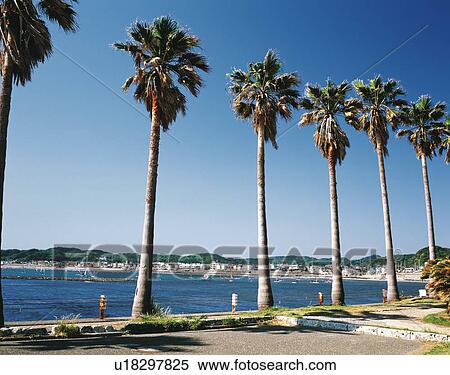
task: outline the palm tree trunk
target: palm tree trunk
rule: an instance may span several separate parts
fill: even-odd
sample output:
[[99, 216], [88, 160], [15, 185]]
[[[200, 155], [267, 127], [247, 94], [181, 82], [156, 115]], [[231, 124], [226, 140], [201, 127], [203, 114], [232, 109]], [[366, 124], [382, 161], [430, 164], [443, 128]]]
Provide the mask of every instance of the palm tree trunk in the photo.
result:
[[152, 123], [150, 135], [148, 170], [146, 189], [146, 199], [142, 246], [140, 260], [139, 272], [132, 311], [132, 317], [136, 318], [143, 314], [147, 314], [151, 313], [152, 301], [151, 295], [152, 283], [152, 271], [154, 240], [154, 222], [156, 199], [157, 175], [159, 151], [160, 135], [159, 107], [157, 98], [154, 94], [152, 101]]
[[[1, 251], [3, 228], [3, 208], [4, 190], [5, 174], [6, 160], [7, 138], [7, 134], [9, 119], [12, 89], [13, 77], [13, 67], [11, 59], [8, 53], [5, 51], [4, 62], [2, 69], [2, 84], [0, 100], [0, 253]], [[1, 263], [0, 266], [0, 327], [4, 327], [3, 299], [2, 297], [1, 278]]]
[[336, 179], [336, 170], [335, 172], [336, 160], [333, 150], [330, 148], [328, 153], [329, 175], [330, 201], [331, 230], [332, 246], [332, 271], [333, 275], [332, 286], [332, 305], [343, 305], [345, 304], [341, 262], [340, 243], [338, 208], [337, 186]]
[[436, 255], [435, 254], [435, 240], [433, 219], [432, 206], [428, 174], [426, 157], [422, 154], [421, 158], [423, 178], [424, 190], [426, 207], [428, 230], [429, 257], [430, 261], [431, 260], [435, 259]]
[[379, 168], [379, 172], [384, 218], [385, 233], [386, 253], [386, 262], [387, 296], [387, 301], [394, 301], [399, 300], [398, 286], [397, 282], [395, 261], [394, 258], [392, 237], [389, 205], [384, 163], [383, 148], [381, 142], [378, 142], [377, 147], [377, 151]]
[[265, 143], [264, 130], [260, 129], [258, 132], [257, 167], [257, 181], [258, 203], [258, 309], [262, 309], [273, 306], [273, 297], [270, 278], [267, 230], [265, 196]]

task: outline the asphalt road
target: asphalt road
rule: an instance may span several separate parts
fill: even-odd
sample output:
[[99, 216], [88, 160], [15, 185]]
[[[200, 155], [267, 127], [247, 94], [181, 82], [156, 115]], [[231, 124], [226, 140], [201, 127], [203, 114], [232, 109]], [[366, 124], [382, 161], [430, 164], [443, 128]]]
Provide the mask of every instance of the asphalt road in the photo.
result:
[[114, 337], [96, 337], [76, 339], [0, 342], [0, 354], [8, 354], [12, 355], [23, 354], [63, 354], [67, 355], [90, 354], [104, 355], [108, 354], [132, 355], [143, 354], [192, 354], [196, 355], [207, 354], [253, 355], [278, 354], [294, 355], [323, 354], [419, 354], [425, 345], [421, 342], [343, 332], [335, 332], [286, 327], [246, 327], [230, 329], [198, 331]]

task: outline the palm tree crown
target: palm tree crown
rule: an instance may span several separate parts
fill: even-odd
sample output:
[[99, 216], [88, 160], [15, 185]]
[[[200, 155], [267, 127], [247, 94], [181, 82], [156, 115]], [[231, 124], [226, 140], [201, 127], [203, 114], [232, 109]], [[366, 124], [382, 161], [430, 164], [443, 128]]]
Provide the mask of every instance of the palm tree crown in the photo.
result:
[[447, 164], [450, 163], [450, 117], [447, 117], [446, 121], [444, 123], [444, 127], [443, 127], [441, 144], [439, 149], [439, 153], [442, 155], [445, 154], [445, 160]]
[[300, 100], [300, 106], [310, 112], [304, 113], [300, 121], [300, 125], [304, 125], [317, 124], [314, 137], [315, 144], [325, 158], [332, 157], [334, 161], [342, 162], [346, 154], [346, 148], [350, 146], [348, 138], [346, 134], [342, 129], [339, 124], [337, 116], [343, 114], [349, 123], [356, 124], [358, 120], [357, 116], [362, 107], [362, 103], [356, 99], [346, 99], [346, 95], [351, 89], [351, 85], [345, 81], [338, 85], [328, 80], [326, 86], [312, 85], [308, 84], [306, 87], [305, 97]]
[[365, 84], [362, 80], [357, 80], [353, 83], [355, 90], [362, 100], [363, 104], [363, 113], [359, 120], [357, 128], [366, 132], [370, 140], [376, 149], [378, 145], [383, 149], [384, 156], [388, 154], [387, 146], [389, 135], [388, 124], [390, 124], [395, 131], [399, 123], [399, 115], [397, 109], [407, 104], [404, 100], [397, 98], [405, 94], [404, 90], [399, 86], [399, 82], [393, 79], [390, 79], [384, 83], [379, 75]]
[[44, 62], [52, 52], [52, 45], [51, 36], [44, 20], [45, 18], [52, 22], [57, 23], [65, 32], [73, 32], [77, 30], [76, 13], [73, 7], [73, 3], [77, 3], [77, 0], [42, 0], [38, 1], [26, 0], [4, 0], [0, 2], [0, 44], [2, 51], [0, 62], [4, 65], [5, 53], [8, 53], [11, 58], [13, 65], [13, 78], [15, 83], [25, 85], [31, 78], [33, 70], [40, 63]]
[[156, 19], [150, 24], [143, 22], [136, 22], [128, 31], [130, 41], [123, 43], [115, 43], [114, 48], [130, 53], [134, 61], [136, 70], [134, 75], [128, 78], [122, 88], [127, 91], [132, 84], [136, 85], [134, 96], [136, 100], [145, 104], [148, 111], [151, 112], [153, 99], [158, 100], [160, 125], [166, 131], [170, 124], [175, 121], [178, 113], [186, 114], [186, 99], [184, 95], [176, 85], [176, 81], [193, 95], [197, 96], [203, 81], [199, 74], [198, 69], [208, 73], [209, 67], [206, 58], [193, 51], [201, 45], [198, 37], [189, 34], [187, 30], [182, 29], [177, 22], [168, 17], [161, 17]]
[[247, 72], [237, 69], [233, 70], [229, 75], [231, 81], [230, 90], [233, 97], [233, 101], [232, 105], [237, 117], [244, 119], [252, 119], [254, 128], [257, 133], [262, 130], [264, 134], [265, 141], [271, 141], [272, 145], [277, 149], [277, 117], [279, 116], [286, 120], [292, 118], [292, 109], [296, 108], [299, 93], [296, 87], [301, 81], [296, 73], [281, 73], [282, 64], [274, 51], [269, 50], [262, 62], [253, 63], [249, 64]]
[[417, 101], [403, 108], [400, 115], [401, 121], [406, 128], [398, 131], [397, 135], [400, 137], [407, 137], [408, 141], [412, 144], [415, 149], [418, 159], [422, 156], [430, 158], [436, 155], [436, 150], [441, 146], [444, 127], [443, 119], [445, 115], [446, 103], [440, 102], [433, 105], [430, 97], [425, 95], [420, 97]]

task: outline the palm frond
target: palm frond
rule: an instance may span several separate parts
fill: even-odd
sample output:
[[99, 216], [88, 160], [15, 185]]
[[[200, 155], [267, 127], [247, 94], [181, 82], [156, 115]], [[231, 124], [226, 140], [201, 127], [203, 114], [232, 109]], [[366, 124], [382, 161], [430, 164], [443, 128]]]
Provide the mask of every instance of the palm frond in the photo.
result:
[[251, 119], [254, 130], [258, 133], [262, 130], [266, 142], [271, 142], [274, 148], [278, 147], [276, 142], [277, 134], [277, 118], [281, 118], [288, 121], [292, 116], [292, 110], [298, 107], [298, 100], [300, 95], [297, 89], [300, 79], [296, 73], [282, 73], [281, 68], [282, 64], [275, 52], [270, 49], [262, 62], [256, 62], [248, 64], [248, 70], [233, 69], [228, 75], [230, 81], [229, 86], [230, 93], [232, 97], [232, 108], [237, 118], [244, 119]]
[[402, 108], [399, 113], [399, 119], [404, 128], [397, 132], [397, 136], [407, 138], [415, 150], [417, 157], [425, 156], [431, 158], [435, 155], [437, 150], [442, 147], [442, 139], [445, 132], [445, 124], [442, 119], [445, 115], [446, 104], [442, 102], [437, 102], [434, 106], [430, 96], [426, 95], [422, 95], [414, 102]]
[[325, 158], [332, 159], [341, 163], [344, 159], [346, 155], [346, 149], [351, 146], [346, 134], [340, 126], [337, 117], [343, 114], [348, 122], [354, 125], [359, 122], [358, 114], [362, 107], [361, 101], [352, 98], [347, 100], [346, 95], [352, 89], [348, 82], [344, 81], [337, 85], [329, 80], [323, 88], [317, 84], [306, 84], [305, 97], [300, 99], [299, 106], [307, 111], [301, 117], [299, 125], [304, 126], [312, 124], [316, 125], [314, 136], [314, 141], [316, 146]]
[[359, 108], [362, 114], [356, 122], [356, 118], [351, 118], [351, 123], [356, 129], [361, 130], [367, 133], [369, 139], [375, 148], [381, 147], [385, 155], [388, 155], [387, 145], [389, 137], [389, 132], [388, 126], [389, 124], [395, 131], [402, 122], [403, 109], [408, 103], [401, 98], [405, 93], [400, 86], [398, 81], [394, 79], [390, 79], [383, 83], [381, 76], [377, 76], [365, 83], [361, 80], [357, 80], [353, 82], [353, 86], [361, 101], [363, 109]]
[[42, 0], [38, 2], [38, 7], [40, 10], [50, 21], [55, 22], [66, 32], [74, 32], [77, 30], [78, 26], [76, 18], [77, 14], [73, 7], [73, 3], [77, 3], [78, 0], [65, 1], [61, 0]]
[[177, 22], [169, 17], [155, 18], [152, 23], [142, 22], [135, 22], [128, 30], [129, 40], [125, 42], [118, 42], [113, 45], [115, 49], [129, 53], [133, 60], [135, 67], [135, 72], [133, 76], [127, 79], [123, 87], [126, 91], [132, 84], [136, 86], [134, 96], [137, 101], [144, 103], [148, 111], [152, 113], [153, 99], [157, 99], [159, 110], [160, 125], [164, 131], [168, 129], [170, 124], [176, 120], [178, 114], [184, 115], [186, 111], [186, 97], [180, 90], [176, 83], [184, 88], [194, 96], [198, 95], [204, 83], [199, 71], [208, 72], [210, 68], [206, 58], [195, 50], [200, 46], [200, 38], [190, 34], [184, 29], [179, 26]]

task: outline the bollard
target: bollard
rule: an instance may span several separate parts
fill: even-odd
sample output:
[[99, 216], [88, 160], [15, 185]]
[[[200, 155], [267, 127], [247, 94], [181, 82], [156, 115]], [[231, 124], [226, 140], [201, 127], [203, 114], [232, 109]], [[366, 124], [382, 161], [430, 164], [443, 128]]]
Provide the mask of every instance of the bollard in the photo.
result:
[[383, 288], [382, 291], [382, 302], [383, 304], [387, 302], [387, 293], [386, 289]]
[[106, 305], [107, 299], [106, 301], [106, 296], [102, 295], [101, 295], [99, 300], [100, 316], [100, 320], [103, 320], [104, 318], [104, 313], [106, 309]]
[[321, 307], [323, 304], [323, 294], [322, 292], [318, 292], [318, 303]]
[[232, 295], [232, 314], [235, 314], [236, 313], [236, 309], [238, 301], [238, 294], [234, 293]]

